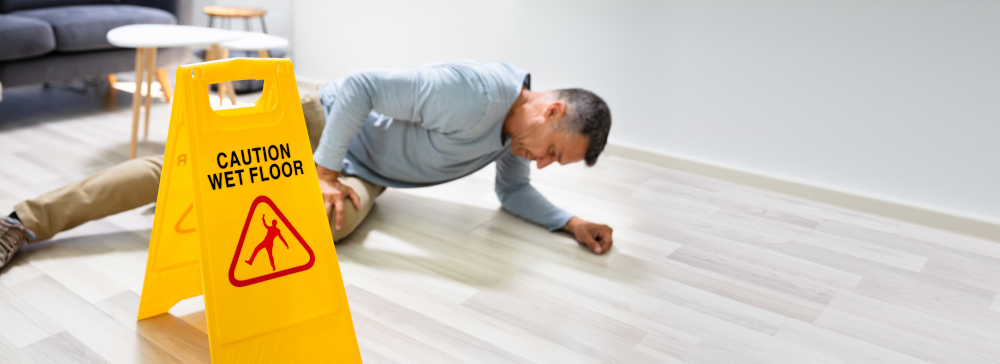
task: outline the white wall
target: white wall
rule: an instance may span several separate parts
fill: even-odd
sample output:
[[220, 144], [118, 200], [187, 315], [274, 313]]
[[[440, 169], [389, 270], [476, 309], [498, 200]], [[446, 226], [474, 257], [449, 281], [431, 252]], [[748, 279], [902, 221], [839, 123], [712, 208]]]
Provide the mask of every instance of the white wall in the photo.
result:
[[1000, 26], [1000, 1], [852, 0], [804, 1], [796, 0], [552, 1], [386, 0], [352, 1], [296, 0], [294, 8], [294, 59], [298, 76], [324, 79], [337, 78], [353, 68], [406, 66], [447, 59], [504, 60], [531, 71], [535, 90], [581, 86], [601, 94], [612, 107], [612, 140], [980, 214], [1000, 217]]

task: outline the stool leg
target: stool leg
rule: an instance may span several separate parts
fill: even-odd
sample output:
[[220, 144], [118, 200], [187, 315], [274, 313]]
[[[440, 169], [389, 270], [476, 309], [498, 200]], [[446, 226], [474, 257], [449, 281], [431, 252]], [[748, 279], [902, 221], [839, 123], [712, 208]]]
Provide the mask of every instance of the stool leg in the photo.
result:
[[259, 17], [262, 29], [262, 32], [266, 34], [267, 32], [266, 26], [264, 21], [264, 17], [262, 16], [260, 17]]
[[213, 26], [214, 16], [210, 15], [209, 16], [208, 27], [211, 28]]
[[265, 49], [260, 49], [262, 50], [258, 50], [258, 54], [259, 58], [270, 58], [269, 53], [269, 51]]
[[135, 74], [135, 91], [133, 95], [132, 110], [133, 118], [131, 138], [129, 154], [129, 159], [135, 158], [136, 156], [139, 114], [141, 102], [141, 87], [143, 72], [145, 65], [145, 48], [136, 48], [136, 60], [135, 65], [136, 69]]
[[146, 87], [145, 104], [145, 114], [144, 139], [148, 137], [149, 121], [150, 117], [152, 94], [151, 96], [153, 77], [155, 70], [157, 52], [157, 48], [147, 48], [147, 66], [145, 70]]

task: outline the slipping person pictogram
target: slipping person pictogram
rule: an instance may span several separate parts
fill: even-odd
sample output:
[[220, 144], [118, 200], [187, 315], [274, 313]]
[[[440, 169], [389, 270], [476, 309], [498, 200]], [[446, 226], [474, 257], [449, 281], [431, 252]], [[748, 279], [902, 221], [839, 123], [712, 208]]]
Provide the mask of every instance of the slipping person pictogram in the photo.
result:
[[[317, 259], [312, 250], [302, 236], [276, 205], [266, 196], [261, 195], [254, 199], [249, 210], [230, 265], [229, 274], [230, 283], [238, 288], [310, 269]], [[263, 272], [252, 267], [255, 259], [262, 249], [266, 249], [271, 263], [272, 272]], [[278, 256], [278, 260], [280, 264], [276, 264], [273, 254], [273, 247], [277, 237], [285, 244], [287, 250]], [[253, 218], [261, 214], [261, 221], [267, 230], [260, 239], [259, 228], [252, 229], [258, 233], [247, 235], [256, 223]], [[248, 259], [243, 259], [250, 250], [250, 245], [244, 245], [260, 240]], [[275, 215], [270, 225], [267, 222], [267, 213]], [[258, 208], [265, 208], [269, 210], [259, 211]], [[240, 263], [241, 260], [251, 268]], [[281, 226], [277, 226], [280, 220]], [[280, 265], [281, 269], [275, 269]]]
[[267, 234], [261, 243], [260, 242], [253, 252], [249, 260], [244, 261], [251, 266], [256, 256], [261, 249], [266, 249], [270, 262], [273, 271], [276, 270], [272, 251], [275, 237], [280, 238], [286, 247], [286, 249], [290, 248], [287, 242], [281, 234], [281, 230], [277, 226], [277, 220], [272, 220], [272, 225], [267, 225], [265, 215], [262, 215], [262, 222], [267, 230]]

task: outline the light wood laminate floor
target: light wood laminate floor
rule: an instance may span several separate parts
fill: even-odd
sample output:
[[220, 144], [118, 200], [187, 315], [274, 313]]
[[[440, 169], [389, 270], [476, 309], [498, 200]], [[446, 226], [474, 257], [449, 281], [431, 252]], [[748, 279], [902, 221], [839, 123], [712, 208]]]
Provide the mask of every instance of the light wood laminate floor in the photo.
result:
[[[572, 165], [533, 171], [533, 184], [554, 202], [586, 219], [609, 223], [614, 229], [615, 247], [606, 255], [594, 256], [565, 234], [549, 232], [498, 210], [491, 167], [453, 183], [425, 189], [389, 189], [379, 198], [369, 219], [354, 236], [338, 243], [337, 250], [362, 355], [367, 363], [876, 363], [987, 363], [1000, 361], [1000, 244], [839, 209], [606, 155], [594, 168]], [[152, 220], [152, 205], [84, 225], [47, 242], [29, 245], [0, 275], [0, 363], [69, 363], [208, 362], [205, 318], [201, 296], [181, 302], [169, 314], [139, 322], [135, 320]], [[122, 94], [112, 111], [105, 111], [101, 92], [80, 93], [33, 88], [6, 90], [0, 108], [0, 212], [8, 212], [15, 203], [120, 162], [127, 157], [130, 124], [129, 95]], [[169, 118], [169, 105], [156, 102], [150, 138], [140, 146], [140, 156], [162, 152]]]

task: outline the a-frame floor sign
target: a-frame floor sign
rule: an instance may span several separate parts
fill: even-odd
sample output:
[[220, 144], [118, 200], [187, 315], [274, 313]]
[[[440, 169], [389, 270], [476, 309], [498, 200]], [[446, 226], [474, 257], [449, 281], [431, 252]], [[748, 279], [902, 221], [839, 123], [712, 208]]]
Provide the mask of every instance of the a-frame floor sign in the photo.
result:
[[[204, 294], [212, 363], [361, 363], [361, 359], [332, 238], [321, 195], [291, 62], [286, 59], [242, 59], [238, 58], [179, 67], [166, 150], [138, 316], [139, 320], [168, 312], [180, 300]], [[254, 106], [214, 111], [209, 105], [208, 84], [245, 79], [264, 79], [264, 91]]]

